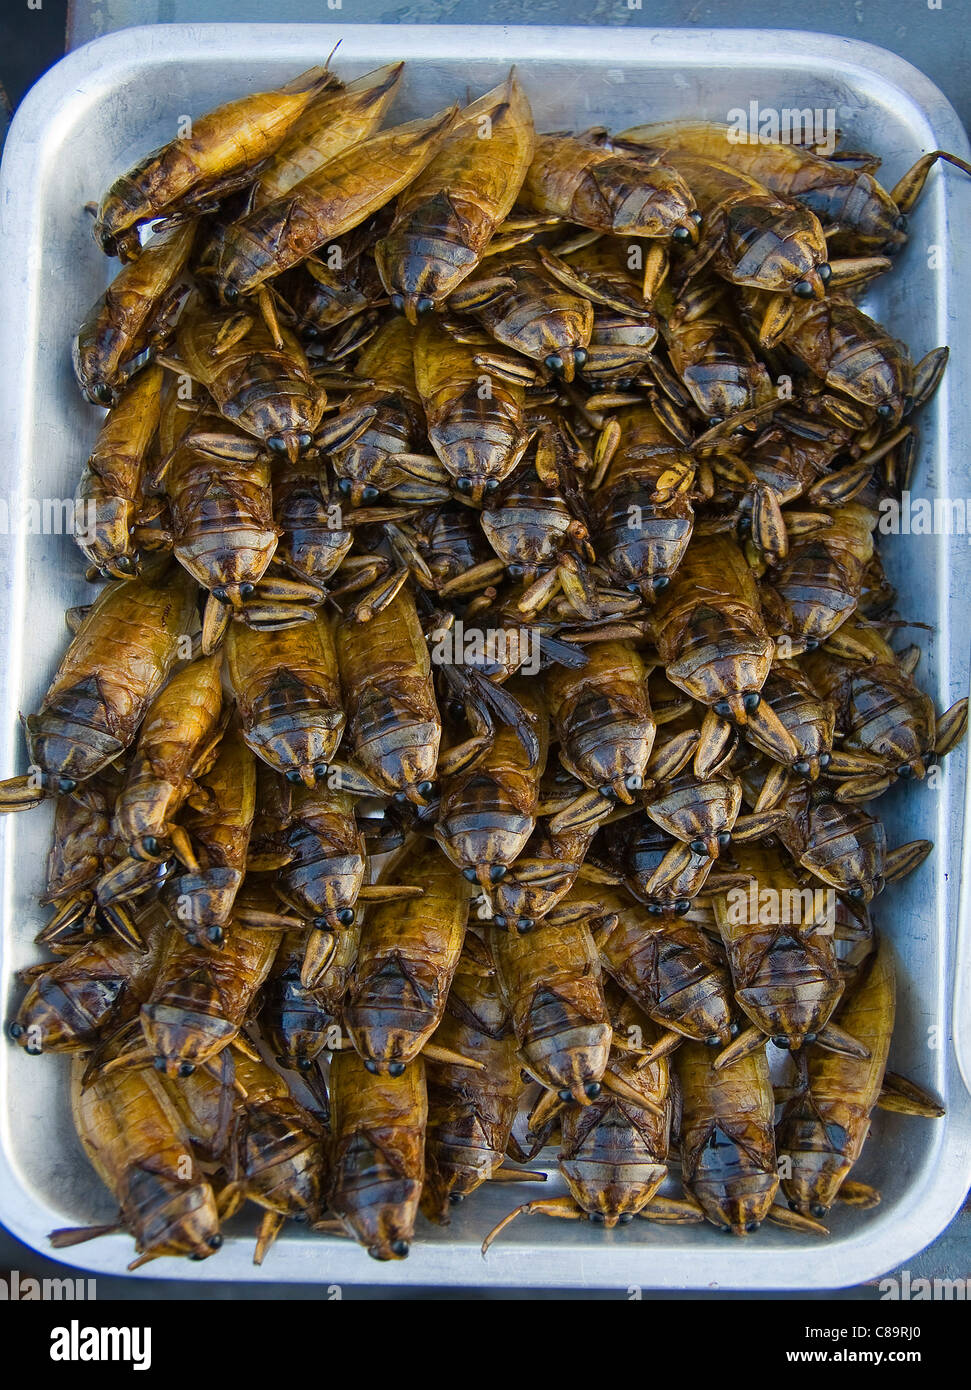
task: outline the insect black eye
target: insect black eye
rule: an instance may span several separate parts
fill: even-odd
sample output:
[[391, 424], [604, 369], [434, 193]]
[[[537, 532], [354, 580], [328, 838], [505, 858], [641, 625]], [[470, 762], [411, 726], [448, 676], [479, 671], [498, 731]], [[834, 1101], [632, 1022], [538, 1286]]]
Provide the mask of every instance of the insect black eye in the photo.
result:
[[228, 598], [227, 589], [223, 586], [218, 586], [212, 590], [212, 595], [219, 603], [226, 603]]
[[301, 450], [309, 448], [313, 441], [313, 436], [308, 432], [302, 432], [297, 435], [297, 442]]
[[101, 383], [92, 388], [89, 393], [94, 402], [106, 406], [111, 406], [113, 399], [113, 393], [111, 389], [107, 384]]
[[506, 865], [497, 864], [490, 866], [489, 875], [490, 881], [494, 883], [499, 881], [505, 877], [508, 871]]
[[499, 481], [493, 477], [485, 481], [484, 488], [485, 492], [490, 493], [496, 492], [499, 487]]
[[724, 718], [729, 718], [731, 714], [731, 708], [727, 700], [720, 700], [714, 704], [713, 709], [715, 713]]
[[602, 1088], [601, 1083], [595, 1081], [584, 1084], [584, 1092], [588, 1099], [596, 1099], [601, 1092]]
[[698, 210], [694, 210], [688, 213], [689, 219], [698, 227], [702, 226], [703, 219], [702, 215]]
[[633, 1220], [633, 1213], [627, 1212], [628, 1213], [623, 1213], [618, 1216], [618, 1224], [624, 1225], [631, 1224]]
[[17, 1039], [25, 1033], [26, 1029], [22, 1024], [15, 1022], [9, 1025], [9, 1033], [12, 1038]]
[[805, 647], [806, 651], [813, 651], [818, 649], [819, 645], [819, 640], [815, 638], [807, 638], [805, 641]]
[[896, 775], [900, 778], [907, 779], [913, 777], [913, 769], [909, 763], [901, 763], [896, 769]]
[[115, 562], [116, 568], [126, 573], [131, 571], [133, 567], [133, 563], [131, 557], [127, 555], [123, 555], [116, 558]]
[[825, 285], [830, 281], [832, 274], [832, 269], [829, 263], [823, 262], [818, 267], [818, 274]]
[[155, 857], [159, 852], [159, 843], [156, 837], [152, 836], [145, 836], [142, 840], [142, 846], [146, 854]]
[[476, 872], [474, 868], [467, 868], [462, 871], [465, 878], [470, 882], [475, 882], [477, 877]]
[[65, 776], [58, 779], [58, 789], [61, 793], [66, 794], [74, 791], [77, 786], [77, 780]]
[[858, 900], [862, 899], [864, 896], [864, 890], [861, 884], [854, 884], [847, 889], [847, 894], [851, 899]]
[[807, 1045], [816, 1042], [818, 1034], [814, 1032], [810, 1032], [805, 1035], [804, 1041]]
[[746, 710], [751, 712], [758, 708], [761, 702], [761, 695], [757, 692], [749, 692], [743, 696], [743, 705]]
[[663, 913], [664, 909], [662, 905], [656, 902], [652, 902], [647, 905], [647, 912], [652, 915], [660, 915]]
[[780, 1034], [772, 1036], [771, 1040], [774, 1046], [782, 1050], [789, 1050], [790, 1046], [790, 1039], [785, 1035]]
[[378, 1065], [373, 1059], [367, 1059], [364, 1063], [365, 1070], [374, 1075], [378, 1074]]
[[908, 220], [905, 214], [901, 213], [894, 220], [892, 225], [893, 225], [894, 230], [902, 232], [906, 231], [908, 226]]
[[674, 911], [677, 916], [684, 916], [691, 910], [691, 902], [687, 899], [679, 899], [674, 904]]
[[908, 394], [904, 397], [903, 404], [903, 414], [906, 416], [912, 412], [914, 407], [914, 400], [913, 396]]
[[389, 1075], [394, 1078], [400, 1077], [405, 1072], [405, 1064], [401, 1062], [390, 1062], [388, 1068]]
[[833, 756], [830, 753], [826, 752], [821, 754], [818, 761], [821, 768], [829, 767]]
[[560, 1100], [568, 1104], [573, 1099], [572, 1094], [569, 1088], [564, 1088], [559, 1090], [558, 1095]]
[[599, 794], [606, 799], [611, 801], [616, 800], [616, 792], [612, 785], [608, 784], [604, 784], [598, 788]]
[[800, 775], [805, 776], [809, 774], [810, 770], [810, 763], [804, 759], [800, 759], [793, 763], [793, 770]]
[[796, 282], [793, 286], [793, 292], [797, 297], [804, 298], [811, 298], [813, 295], [813, 285], [807, 280], [803, 279]]
[[379, 495], [379, 489], [372, 485], [366, 485], [362, 491], [362, 500], [366, 502], [373, 502]]
[[223, 287], [223, 299], [229, 305], [235, 304], [239, 298], [239, 291], [234, 285], [227, 285]]
[[195, 1070], [195, 1066], [191, 1063], [187, 1062], [183, 1062], [178, 1069], [178, 1073], [180, 1077], [187, 1077], [193, 1074]]
[[708, 418], [708, 423], [709, 427], [716, 427], [724, 422], [724, 417], [717, 415], [713, 415]]
[[277, 453], [286, 454], [286, 441], [279, 435], [269, 436], [266, 442], [270, 449]]
[[345, 908], [337, 913], [337, 919], [340, 924], [345, 926], [349, 926], [354, 923], [355, 915], [353, 909], [349, 908]]
[[507, 567], [507, 571], [510, 577], [516, 579], [522, 578], [524, 573], [524, 569], [522, 565], [518, 564], [512, 564]]
[[399, 790], [393, 794], [393, 800], [397, 803], [403, 805], [407, 800], [407, 795], [405, 791]]
[[223, 1244], [223, 1237], [221, 1234], [215, 1233], [207, 1239], [207, 1244], [210, 1249], [215, 1251], [221, 1248]]
[[545, 358], [545, 366], [552, 372], [557, 373], [562, 371], [564, 365], [562, 357], [558, 354], [552, 353]]
[[670, 584], [670, 577], [662, 575], [655, 577], [652, 581], [652, 589], [656, 592], [667, 588]]
[[752, 1221], [746, 1224], [745, 1229], [746, 1233], [753, 1233], [759, 1230], [760, 1224], [758, 1221]]
[[350, 496], [352, 492], [352, 484], [350, 480], [346, 478], [341, 478], [338, 483], [338, 491], [344, 496]]
[[390, 301], [393, 308], [397, 313], [402, 313], [404, 310], [404, 298], [400, 293], [392, 294]]
[[876, 414], [882, 419], [886, 420], [892, 418], [894, 414], [894, 410], [891, 404], [884, 402], [876, 408]]
[[154, 1069], [160, 1072], [165, 1071], [166, 1063], [164, 1057], [154, 1057], [153, 1064]]
[[711, 1035], [703, 1040], [705, 1045], [711, 1047], [716, 1047], [720, 1045], [721, 1040], [718, 1035]]
[[471, 478], [463, 476], [457, 479], [456, 484], [457, 490], [462, 493], [472, 493], [474, 484]]
[[223, 929], [217, 925], [208, 928], [206, 935], [208, 940], [214, 945], [218, 945], [222, 943], [224, 936]]
[[[297, 1069], [303, 1072], [309, 1072], [312, 1068], [312, 1061], [305, 1056], [301, 1056], [296, 1059], [296, 1065]], [[285, 1066], [286, 1064], [285, 1060], [277, 1058], [278, 1062]]]
[[701, 855], [705, 855], [707, 851], [707, 848], [704, 840], [696, 839], [689, 843], [689, 848], [694, 854]]
[[526, 934], [534, 928], [534, 919], [526, 917], [520, 917], [517, 922], [517, 930], [519, 934]]
[[505, 915], [499, 914], [495, 914], [492, 919], [493, 923], [501, 928], [506, 928], [507, 924], [507, 919]]
[[574, 354], [574, 360], [576, 365], [582, 367], [586, 362], [588, 358], [588, 354], [586, 350], [582, 348], [577, 348]]
[[430, 781], [423, 781], [417, 785], [417, 790], [418, 794], [424, 797], [428, 796], [433, 790], [433, 783]]
[[810, 1207], [811, 1214], [817, 1218], [825, 1216], [827, 1212], [827, 1208], [822, 1203], [813, 1203]]
[[419, 315], [423, 315], [431, 312], [434, 307], [434, 302], [430, 297], [418, 297], [416, 304], [416, 310]]
[[314, 774], [315, 780], [320, 781], [326, 777], [328, 772], [328, 764], [320, 764], [314, 766]]
[[245, 598], [249, 597], [255, 592], [255, 585], [251, 583], [244, 583], [240, 585], [240, 597]]
[[718, 842], [721, 847], [725, 847], [731, 843], [732, 836], [730, 832], [722, 832], [717, 835]]
[[300, 773], [297, 769], [290, 769], [285, 775], [287, 780], [294, 785], [302, 783], [302, 777]]
[[686, 227], [679, 226], [673, 230], [671, 236], [673, 241], [680, 244], [688, 243], [692, 237], [691, 231]]
[[739, 1024], [736, 1022], [732, 1022], [729, 1027], [729, 1032], [731, 1037], [737, 1037], [740, 1030]]

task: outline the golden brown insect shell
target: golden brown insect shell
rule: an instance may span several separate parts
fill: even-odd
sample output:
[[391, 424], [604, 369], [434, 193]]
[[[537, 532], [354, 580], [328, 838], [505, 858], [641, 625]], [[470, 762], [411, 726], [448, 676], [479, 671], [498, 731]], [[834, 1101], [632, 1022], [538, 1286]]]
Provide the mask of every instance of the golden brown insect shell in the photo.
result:
[[381, 1260], [405, 1258], [411, 1245], [425, 1171], [424, 1139], [427, 1116], [427, 1096], [423, 1061], [419, 1058], [398, 1077], [371, 1075], [356, 1052], [349, 1049], [334, 1054], [330, 1071], [333, 1141], [328, 1206], [373, 1258]]
[[344, 150], [277, 198], [240, 219], [226, 234], [215, 279], [224, 301], [229, 304], [256, 291], [262, 284], [313, 254], [318, 248], [356, 227], [405, 188], [432, 158], [455, 120], [455, 106], [430, 117], [382, 131]]
[[757, 1027], [789, 1049], [797, 1050], [821, 1032], [840, 1000], [844, 985], [833, 947], [835, 903], [823, 892], [806, 891], [779, 852], [742, 846], [734, 854], [739, 873], [749, 875], [749, 883], [728, 894], [716, 893], [713, 899], [715, 918], [728, 954], [738, 1005]]
[[512, 472], [524, 453], [532, 433], [526, 423], [524, 389], [517, 384], [497, 379], [475, 363], [475, 349], [457, 342], [431, 319], [424, 319], [418, 331], [414, 356], [416, 384], [426, 414], [429, 442], [449, 473], [455, 478], [459, 492], [476, 506]]
[[76, 633], [38, 710], [25, 721], [31, 763], [40, 769], [45, 789], [69, 791], [117, 757], [131, 742], [151, 701], [165, 682], [194, 613], [195, 589], [188, 576], [177, 570], [161, 586], [142, 579], [110, 583], [102, 591]]
[[84, 319], [71, 350], [76, 380], [89, 401], [103, 405], [111, 405], [126, 382], [132, 363], [148, 345], [158, 346], [171, 334], [175, 323], [167, 312], [191, 249], [196, 227], [191, 223], [149, 241], [132, 263], [123, 267]]
[[441, 721], [436, 701], [429, 651], [411, 590], [404, 586], [393, 600], [364, 625], [348, 617], [338, 624], [335, 635], [339, 666], [346, 699], [348, 730], [355, 763], [383, 791], [424, 805], [435, 777], [441, 734]]
[[807, 1093], [788, 1100], [780, 1121], [778, 1137], [779, 1155], [791, 1159], [791, 1175], [783, 1180], [784, 1195], [804, 1214], [820, 1215], [832, 1205], [869, 1132], [871, 1116], [882, 1087], [895, 1016], [895, 975], [892, 954], [886, 939], [882, 938], [861, 979], [851, 983], [846, 999], [837, 1016], [838, 1025], [864, 1045], [871, 1055], [865, 1059], [845, 1056], [817, 1047], [809, 1052]]
[[450, 990], [446, 1011], [431, 1040], [437, 1046], [484, 1065], [480, 1068], [430, 1060], [426, 1064], [429, 1110], [426, 1144], [427, 1175], [422, 1197], [422, 1210], [429, 1219], [448, 1225], [450, 1205], [466, 1198], [503, 1165], [523, 1083], [515, 1036], [509, 1026], [508, 1012], [500, 996], [490, 951], [482, 936], [469, 930]]
[[529, 756], [513, 730], [506, 724], [497, 725], [491, 748], [473, 766], [443, 780], [440, 809], [435, 832], [438, 843], [455, 865], [472, 872], [486, 888], [495, 874], [512, 863], [523, 850], [534, 827], [541, 771], [545, 765], [548, 736], [548, 714], [536, 680], [521, 676], [507, 683], [507, 689], [524, 708], [540, 741], [540, 754], [537, 764], [531, 768]]
[[246, 1020], [257, 993], [271, 967], [278, 943], [274, 932], [232, 924], [226, 931], [220, 951], [189, 943], [181, 933], [173, 932], [168, 940], [150, 998], [140, 1011], [141, 1026], [147, 1049], [169, 1075], [177, 1075], [181, 1067], [202, 1065], [231, 1042]]
[[683, 1180], [688, 1191], [700, 1203], [709, 1222], [740, 1236], [752, 1232], [766, 1217], [779, 1186], [773, 1132], [774, 1099], [764, 1048], [718, 1072], [714, 1066], [714, 1050], [688, 1041], [676, 1050], [675, 1065], [682, 1092], [681, 1154]]
[[113, 183], [100, 204], [95, 223], [95, 234], [108, 255], [115, 254], [116, 244], [141, 223], [160, 216], [190, 193], [260, 163], [278, 147], [295, 119], [335, 82], [332, 73], [316, 66], [274, 92], [250, 94], [219, 107], [193, 121], [191, 134], [180, 136], [147, 156]]
[[631, 791], [643, 785], [646, 766], [652, 750], [656, 729], [651, 713], [647, 684], [648, 669], [633, 643], [624, 641], [592, 643], [587, 665], [580, 668], [552, 667], [546, 680], [551, 713], [561, 747], [560, 757], [566, 768], [592, 788], [608, 787], [623, 802], [631, 800]]
[[659, 1025], [704, 1043], [714, 1052], [714, 1044], [727, 1045], [732, 1036], [732, 989], [723, 951], [693, 920], [649, 913], [643, 905], [631, 901], [626, 895], [598, 885], [597, 900], [603, 911], [617, 914], [618, 924], [610, 933], [596, 932], [602, 966], [641, 1009]]
[[222, 1245], [215, 1195], [193, 1154], [190, 1138], [159, 1077], [150, 1068], [124, 1069], [85, 1080], [86, 1061], [78, 1058], [72, 1071], [72, 1109], [75, 1127], [89, 1161], [121, 1207], [122, 1221], [134, 1236], [136, 1252], [153, 1255], [187, 1255], [206, 1258]]
[[441, 1022], [452, 980], [459, 961], [468, 920], [471, 891], [467, 883], [433, 843], [424, 852], [403, 862], [402, 871], [425, 891], [422, 897], [376, 904], [369, 909], [362, 928], [354, 981], [343, 1011], [344, 1022], [354, 1046], [367, 1063], [383, 1075], [410, 1064]]
[[330, 620], [322, 613], [313, 621], [275, 632], [256, 632], [237, 622], [231, 625], [226, 636], [226, 654], [230, 680], [238, 702], [244, 737], [255, 754], [277, 770], [312, 787], [317, 777], [323, 777], [336, 749], [345, 724], [337, 666], [337, 658]]
[[511, 211], [534, 151], [535, 138], [530, 105], [514, 72], [506, 81], [464, 109], [437, 156], [399, 197], [393, 226], [375, 248], [375, 257], [385, 289], [392, 296], [392, 305], [414, 324], [420, 314], [439, 306], [474, 270], [497, 229]]
[[543, 1084], [584, 1106], [598, 1095], [611, 1044], [611, 1029], [606, 1009], [599, 956], [586, 922], [578, 921], [554, 925], [539, 923], [530, 933], [494, 932], [492, 944], [502, 995], [510, 1010], [512, 1023], [525, 1063]]
[[658, 158], [614, 152], [593, 141], [562, 135], [538, 136], [535, 151], [519, 198], [523, 206], [535, 212], [557, 215], [565, 220], [603, 232], [644, 237], [668, 237], [683, 230], [686, 240], [697, 239], [697, 226], [690, 216], [696, 204], [686, 183], [677, 172]]

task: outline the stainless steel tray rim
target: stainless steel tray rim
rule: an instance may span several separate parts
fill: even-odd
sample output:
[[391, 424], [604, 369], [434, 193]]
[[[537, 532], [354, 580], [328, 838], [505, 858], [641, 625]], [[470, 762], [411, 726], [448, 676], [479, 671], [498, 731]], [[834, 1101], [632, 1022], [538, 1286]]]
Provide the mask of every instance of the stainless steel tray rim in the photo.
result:
[[[36, 233], [44, 215], [40, 176], [17, 191], [15, 173], [24, 162], [36, 169], [52, 156], [44, 138], [58, 121], [95, 107], [107, 87], [151, 65], [218, 57], [239, 67], [286, 63], [298, 68], [323, 59], [339, 35], [343, 42], [336, 63], [363, 69], [393, 54], [417, 62], [450, 62], [460, 53], [485, 66], [520, 60], [541, 70], [547, 62], [605, 63], [649, 65], [672, 72], [729, 71], [738, 63], [769, 73], [780, 63], [810, 76], [822, 66], [851, 85], [862, 78], [905, 116], [909, 134], [899, 162], [937, 144], [965, 154], [969, 143], [952, 108], [923, 74], [891, 53], [860, 41], [785, 31], [433, 26], [192, 24], [142, 27], [99, 38], [68, 56], [29, 92], [12, 126], [0, 178], [0, 229], [8, 250], [7, 270], [0, 269], [0, 313], [12, 306], [27, 330], [33, 328], [43, 287], [37, 282], [41, 253]], [[348, 1242], [283, 1237], [261, 1272], [252, 1267], [250, 1237], [229, 1241], [217, 1258], [197, 1266], [163, 1260], [132, 1277], [176, 1275], [187, 1280], [265, 1280], [509, 1286], [543, 1283], [614, 1288], [827, 1288], [873, 1278], [923, 1248], [960, 1208], [971, 1173], [971, 1103], [950, 1053], [945, 1071], [949, 1115], [916, 1180], [891, 1209], [873, 1212], [867, 1225], [826, 1245], [806, 1239], [727, 1245], [717, 1233], [707, 1231], [698, 1245], [665, 1252], [663, 1233], [636, 1246], [624, 1243], [624, 1233], [598, 1233], [597, 1244], [557, 1245], [533, 1240], [538, 1218], [493, 1247], [485, 1261], [467, 1245], [450, 1245], [440, 1236], [416, 1244], [407, 1262], [381, 1267]], [[17, 1236], [44, 1252], [50, 1228], [64, 1223], [65, 1211], [39, 1201], [21, 1164], [11, 1159], [9, 1113], [0, 1117], [0, 1218]], [[0, 434], [8, 460], [25, 456], [36, 365], [16, 350], [16, 330], [0, 348]], [[966, 362], [948, 374], [937, 407], [938, 428], [966, 439], [971, 378]], [[937, 227], [967, 222], [971, 193], [938, 169], [925, 198]], [[66, 1263], [103, 1273], [123, 1271], [132, 1253], [129, 1238], [119, 1236], [60, 1252]], [[962, 936], [943, 943], [936, 976], [945, 983], [967, 957], [968, 879], [962, 876]], [[21, 613], [27, 584], [24, 538], [9, 538], [12, 576], [5, 598], [13, 613]], [[937, 301], [937, 340], [959, 343], [958, 297], [953, 293]], [[5, 907], [9, 909], [14, 837], [0, 821]], [[21, 756], [19, 730], [6, 726], [0, 733], [4, 770]], [[20, 689], [23, 652], [13, 650], [4, 677], [4, 691]], [[948, 251], [946, 274], [954, 280], [971, 255], [958, 243]], [[0, 1086], [6, 1088], [14, 1058], [7, 1047], [0, 1050]], [[950, 636], [942, 632], [935, 659], [946, 664]], [[947, 776], [955, 779], [964, 765], [964, 753], [954, 755]], [[946, 570], [946, 559], [936, 555], [937, 570]]]

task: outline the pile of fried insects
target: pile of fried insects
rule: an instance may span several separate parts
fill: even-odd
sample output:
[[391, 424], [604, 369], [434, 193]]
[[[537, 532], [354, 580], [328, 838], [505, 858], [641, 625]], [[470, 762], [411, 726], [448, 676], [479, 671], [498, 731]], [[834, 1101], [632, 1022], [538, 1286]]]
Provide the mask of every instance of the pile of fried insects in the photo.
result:
[[704, 1221], [739, 1236], [768, 1221], [818, 1235], [834, 1201], [872, 1206], [879, 1194], [851, 1176], [876, 1107], [929, 1117], [944, 1113], [932, 1097], [886, 1068], [894, 1021], [894, 962], [868, 911], [884, 884], [919, 868], [930, 842], [890, 846], [870, 804], [900, 779], [921, 779], [965, 734], [966, 700], [941, 715], [913, 680], [919, 649], [889, 645], [902, 626], [874, 544], [882, 503], [908, 486], [917, 441], [912, 420], [942, 377], [945, 347], [918, 361], [854, 301], [890, 265], [929, 170], [941, 151], [925, 155], [888, 194], [870, 156], [822, 158], [811, 146], [732, 143], [725, 126], [686, 124], [538, 135], [516, 74], [468, 106], [384, 126], [403, 76], [400, 63], [345, 83], [318, 67], [280, 89], [224, 104], [115, 181], [93, 214], [97, 241], [122, 267], [77, 334], [73, 365], [86, 398], [109, 409], [77, 489], [95, 603], [68, 614], [72, 640], [38, 712], [25, 719], [30, 771], [0, 785], [5, 811], [56, 799], [42, 942], [56, 959], [30, 967], [11, 1034], [27, 1052], [71, 1054], [74, 1122], [84, 1150], [121, 1209], [116, 1224], [53, 1233], [57, 1247], [120, 1229], [134, 1236], [138, 1265], [166, 1254], [202, 1259], [221, 1246], [220, 1225], [248, 1201], [261, 1208], [257, 1261], [288, 1218], [356, 1239], [380, 1261], [407, 1255], [419, 1210], [434, 1223], [486, 1181], [543, 1182], [526, 1164], [557, 1136], [562, 1196], [533, 1195], [485, 1238], [521, 1212], [615, 1224]]

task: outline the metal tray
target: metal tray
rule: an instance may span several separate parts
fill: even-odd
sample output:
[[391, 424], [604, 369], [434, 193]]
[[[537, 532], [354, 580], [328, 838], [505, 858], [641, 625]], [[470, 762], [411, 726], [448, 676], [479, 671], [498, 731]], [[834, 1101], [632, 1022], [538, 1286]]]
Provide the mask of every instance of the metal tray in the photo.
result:
[[[881, 49], [839, 38], [765, 31], [272, 25], [151, 26], [112, 34], [70, 55], [44, 77], [24, 101], [7, 142], [0, 199], [4, 254], [0, 269], [0, 453], [5, 465], [8, 526], [0, 510], [0, 768], [5, 774], [25, 766], [17, 713], [37, 706], [64, 646], [63, 610], [85, 598], [81, 558], [70, 539], [15, 525], [26, 499], [70, 497], [99, 415], [81, 402], [71, 375], [68, 346], [82, 314], [101, 291], [111, 268], [94, 244], [84, 206], [138, 155], [172, 137], [176, 119], [259, 87], [271, 87], [326, 56], [340, 36], [336, 68], [347, 77], [403, 57], [408, 63], [395, 116], [406, 119], [495, 84], [515, 61], [542, 129], [627, 125], [648, 119], [703, 117], [724, 121], [733, 107], [832, 108], [850, 146], [879, 152], [890, 184], [921, 152], [941, 147], [967, 156], [968, 141], [950, 105], [918, 71]], [[251, 1263], [253, 1215], [241, 1218], [219, 1256], [203, 1264], [167, 1261], [148, 1270], [185, 1278], [513, 1286], [807, 1289], [851, 1284], [884, 1273], [928, 1244], [957, 1212], [971, 1179], [971, 1100], [958, 1072], [956, 1043], [971, 1078], [971, 985], [960, 989], [960, 1029], [951, 1027], [954, 980], [971, 978], [971, 950], [961, 874], [965, 752], [948, 758], [939, 787], [920, 786], [881, 801], [892, 844], [920, 835], [937, 841], [937, 852], [919, 873], [878, 900], [876, 916], [894, 944], [899, 968], [899, 1008], [891, 1065], [942, 1095], [949, 1115], [937, 1124], [879, 1113], [858, 1176], [881, 1187], [884, 1202], [874, 1211], [834, 1210], [828, 1242], [767, 1228], [745, 1241], [728, 1241], [712, 1228], [669, 1229], [641, 1221], [610, 1234], [586, 1224], [524, 1219], [481, 1259], [480, 1237], [518, 1196], [497, 1185], [459, 1208], [449, 1229], [422, 1228], [408, 1261], [381, 1266], [350, 1242], [286, 1229], [261, 1273]], [[875, 286], [869, 307], [920, 354], [945, 341], [956, 350], [940, 391], [924, 416], [914, 495], [961, 497], [970, 492], [963, 450], [971, 434], [971, 246], [971, 181], [937, 168], [912, 223], [912, 236], [895, 273]], [[65, 1062], [0, 1045], [0, 1219], [23, 1241], [43, 1252], [52, 1227], [109, 1220], [113, 1207], [81, 1153], [70, 1123]], [[934, 627], [906, 634], [925, 648], [919, 677], [942, 709], [969, 690], [971, 555], [966, 535], [887, 537], [884, 553], [905, 614]], [[37, 906], [51, 829], [48, 807], [0, 823], [3, 1015], [16, 993], [14, 971], [36, 958]], [[61, 1253], [70, 1262], [104, 1273], [121, 1273], [131, 1256], [131, 1240], [117, 1235]]]

